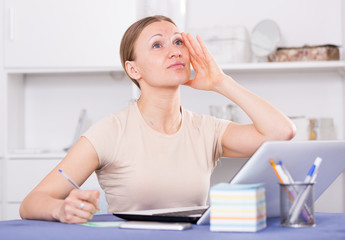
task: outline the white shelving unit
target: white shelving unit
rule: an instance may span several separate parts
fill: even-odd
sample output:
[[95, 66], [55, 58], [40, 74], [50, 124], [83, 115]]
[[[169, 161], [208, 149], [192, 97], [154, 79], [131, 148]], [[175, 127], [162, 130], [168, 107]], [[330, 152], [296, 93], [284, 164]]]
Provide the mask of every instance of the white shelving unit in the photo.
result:
[[[126, 76], [121, 67], [116, 67], [112, 68], [51, 68], [35, 69], [31, 68], [27, 69], [16, 69], [14, 68], [5, 70], [7, 78], [8, 97], [9, 101], [6, 105], [11, 105], [11, 110], [7, 109], [9, 113], [6, 125], [10, 126], [7, 131], [6, 158], [9, 159], [60, 159], [64, 156], [64, 152], [49, 152], [37, 153], [35, 149], [31, 154], [29, 149], [26, 153], [25, 150], [24, 136], [22, 134], [24, 132], [24, 118], [23, 113], [25, 108], [23, 96], [25, 87], [23, 83], [26, 76], [31, 75], [49, 74], [53, 75], [76, 74], [81, 73], [83, 74], [88, 73], [99, 74], [107, 74], [121, 78]], [[279, 72], [283, 73], [290, 72], [305, 72], [324, 71], [324, 70], [341, 74], [343, 77], [345, 70], [345, 61], [321, 61], [319, 62], [295, 62], [273, 63], [266, 62], [222, 65], [222, 69], [227, 73], [245, 74], [250, 73], [265, 74], [275, 72]], [[137, 91], [133, 86], [131, 95], [134, 97]], [[14, 105], [18, 111], [12, 111]], [[127, 79], [129, 85], [133, 84], [128, 79]], [[17, 150], [22, 151], [22, 153], [18, 153]], [[337, 135], [342, 137], [342, 133]], [[10, 98], [14, 99], [12, 103]], [[10, 146], [12, 141], [14, 145]]]
[[335, 70], [343, 73], [345, 69], [345, 61], [316, 61], [312, 62], [271, 62], [251, 63], [239, 64], [223, 65], [222, 67], [225, 71], [238, 72], [264, 71], [287, 71], [291, 70], [292, 71], [298, 71], [327, 70]]
[[124, 69], [120, 66], [114, 66], [112, 67], [90, 67], [84, 68], [86, 67], [76, 68], [72, 68], [74, 67], [68, 68], [6, 68], [6, 73], [9, 74], [42, 74], [47, 73], [52, 74], [73, 73], [103, 73], [101, 72], [107, 73], [122, 74]]
[[[7, 145], [4, 158], [5, 162], [4, 166], [6, 170], [5, 176], [6, 193], [3, 198], [6, 202], [3, 206], [3, 215], [8, 219], [15, 218], [20, 204], [20, 201], [44, 175], [43, 172], [47, 172], [53, 166], [64, 157], [64, 153], [50, 153], [22, 154], [18, 153], [14, 154], [10, 152]], [[253, 72], [259, 74], [264, 73], [279, 72], [283, 73], [304, 71], [309, 72], [325, 70], [343, 74], [345, 64], [343, 60], [339, 62], [324, 62], [302, 63], [262, 63], [250, 64], [228, 65], [222, 67], [225, 72], [234, 72], [240, 74], [245, 74]], [[27, 69], [6, 69], [5, 74], [9, 82], [14, 81], [12, 82], [21, 81], [17, 79], [24, 76], [45, 74], [60, 75], [64, 76], [67, 73], [77, 74], [82, 73], [93, 73], [102, 74], [111, 74], [122, 77], [123, 73], [120, 68], [116, 69], [111, 68], [77, 69], [70, 68], [68, 69]], [[13, 171], [19, 166], [26, 168], [30, 168], [30, 166], [40, 166], [40, 170], [34, 174], [39, 177], [33, 179], [23, 186], [20, 182], [13, 182]], [[6, 191], [17, 187], [21, 189], [21, 194], [8, 195]], [[22, 85], [18, 85], [14, 84], [14, 92], [17, 94], [23, 93]], [[24, 102], [23, 96], [17, 95], [20, 100]], [[33, 173], [28, 174], [23, 176], [29, 178]], [[10, 128], [6, 135], [12, 135]], [[18, 114], [23, 117], [22, 112], [17, 113]], [[18, 108], [23, 110], [24, 106]], [[130, 82], [128, 79], [128, 83], [130, 86]], [[19, 142], [25, 140], [21, 139]]]
[[[286, 71], [291, 70], [291, 71], [302, 70], [339, 70], [341, 73], [345, 68], [345, 60], [339, 61], [324, 61], [302, 62], [268, 62], [248, 63], [228, 64], [224, 64], [220, 67], [225, 71], [243, 72], [258, 71], [278, 71], [282, 70]], [[122, 66], [113, 66], [115, 67], [83, 68], [6, 68], [6, 74], [29, 74], [52, 73], [67, 73], [90, 72], [106, 72], [119, 73], [124, 74]]]
[[[116, 85], [124, 86], [120, 79], [124, 77], [117, 54], [123, 32], [136, 18], [136, 0], [120, 1], [104, 0], [100, 1], [90, 0], [64, 0], [53, 2], [42, 0], [23, 1], [19, 0], [5, 0], [0, 3], [1, 47], [2, 57], [0, 63], [0, 171], [0, 220], [20, 217], [18, 211], [20, 203], [26, 195], [66, 154], [62, 149], [71, 143], [80, 110], [83, 106], [82, 102], [90, 96], [98, 89], [107, 91], [106, 87], [111, 88]], [[94, 175], [85, 187], [89, 186], [97, 188], [97, 181]], [[37, 135], [45, 138], [41, 143], [37, 143], [28, 136]], [[121, 96], [128, 94], [130, 99], [131, 90], [130, 86], [120, 88], [124, 90]], [[50, 146], [41, 147], [43, 141], [51, 142]], [[46, 121], [47, 125], [40, 128], [41, 121]], [[31, 112], [37, 106], [38, 113]], [[37, 98], [35, 102], [27, 99]], [[75, 119], [68, 117], [75, 114]], [[58, 137], [63, 143], [58, 143]]]

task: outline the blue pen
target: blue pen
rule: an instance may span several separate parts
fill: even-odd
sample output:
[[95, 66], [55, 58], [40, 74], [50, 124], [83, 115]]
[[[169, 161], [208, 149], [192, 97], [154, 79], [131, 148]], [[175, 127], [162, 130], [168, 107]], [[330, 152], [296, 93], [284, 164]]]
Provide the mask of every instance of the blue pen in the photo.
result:
[[80, 189], [78, 185], [71, 179], [60, 169], [58, 170], [67, 181], [76, 189]]
[[314, 173], [315, 169], [315, 163], [310, 169], [304, 181], [306, 183], [310, 183], [310, 181]]
[[319, 157], [317, 157], [314, 162], [314, 163], [310, 169], [308, 173], [307, 177], [306, 177], [304, 182], [306, 183], [310, 183], [314, 181], [311, 180], [315, 180], [315, 177], [313, 179], [313, 175], [314, 176], [316, 176], [318, 169], [322, 161], [323, 160]]
[[[70, 178], [68, 178], [70, 177], [61, 170], [63, 169], [58, 169], [58, 170], [67, 181], [76, 189], [80, 189], [80, 187]], [[95, 208], [99, 211], [101, 211], [96, 205]]]

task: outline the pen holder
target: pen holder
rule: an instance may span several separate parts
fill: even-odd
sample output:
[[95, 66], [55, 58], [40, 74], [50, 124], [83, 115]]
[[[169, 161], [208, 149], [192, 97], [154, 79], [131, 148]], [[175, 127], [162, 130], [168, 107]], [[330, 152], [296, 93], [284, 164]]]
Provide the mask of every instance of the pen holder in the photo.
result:
[[290, 184], [280, 184], [280, 212], [281, 226], [294, 227], [306, 227], [315, 226], [314, 211], [314, 183], [309, 183], [298, 182]]

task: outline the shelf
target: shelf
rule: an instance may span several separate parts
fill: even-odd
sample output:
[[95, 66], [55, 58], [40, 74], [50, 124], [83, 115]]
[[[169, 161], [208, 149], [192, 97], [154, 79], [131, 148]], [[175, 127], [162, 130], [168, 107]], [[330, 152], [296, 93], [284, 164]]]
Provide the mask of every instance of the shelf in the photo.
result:
[[[225, 71], [240, 72], [272, 71], [278, 71], [285, 70], [289, 71], [302, 70], [339, 70], [342, 74], [345, 70], [345, 61], [312, 61], [308, 62], [269, 62], [249, 63], [227, 64], [223, 64], [219, 66]], [[9, 74], [29, 74], [52, 73], [72, 73], [95, 72], [106, 72], [119, 73], [124, 74], [123, 68], [120, 66], [115, 66], [111, 67], [109, 66], [107, 67], [94, 67], [72, 68], [5, 68], [5, 72]]]
[[268, 71], [289, 70], [293, 71], [298, 70], [337, 70], [344, 73], [345, 67], [345, 61], [313, 61], [311, 62], [270, 62], [252, 63], [230, 64], [221, 65], [221, 67], [224, 71], [243, 72]]
[[18, 160], [23, 159], [34, 160], [32, 159], [38, 160], [42, 159], [61, 160], [64, 158], [67, 153], [68, 152], [60, 151], [43, 152], [35, 151], [23, 151], [19, 153], [9, 153], [7, 157], [9, 159]]
[[93, 67], [73, 68], [6, 68], [4, 69], [6, 73], [11, 74], [30, 74], [51, 73], [75, 73], [96, 72], [123, 72], [123, 68], [120, 66], [116, 66], [112, 67]]

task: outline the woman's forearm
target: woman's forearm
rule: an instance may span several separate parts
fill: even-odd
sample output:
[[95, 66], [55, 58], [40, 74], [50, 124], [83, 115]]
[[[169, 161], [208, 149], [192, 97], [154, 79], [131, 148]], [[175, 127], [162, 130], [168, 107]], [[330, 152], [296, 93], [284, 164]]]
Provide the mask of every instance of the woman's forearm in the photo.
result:
[[243, 87], [231, 78], [231, 77], [224, 74], [223, 79], [213, 90], [223, 95], [236, 104], [245, 112], [252, 121], [257, 131], [261, 134], [268, 140], [288, 140], [294, 137], [295, 131], [295, 127], [291, 120], [284, 114], [279, 110], [271, 104], [262, 98]]
[[59, 199], [55, 199], [50, 196], [46, 193], [37, 191], [38, 192], [32, 192], [25, 198], [20, 207], [20, 216], [24, 219], [37, 219], [53, 221], [59, 221], [58, 212], [62, 205], [64, 200]]

